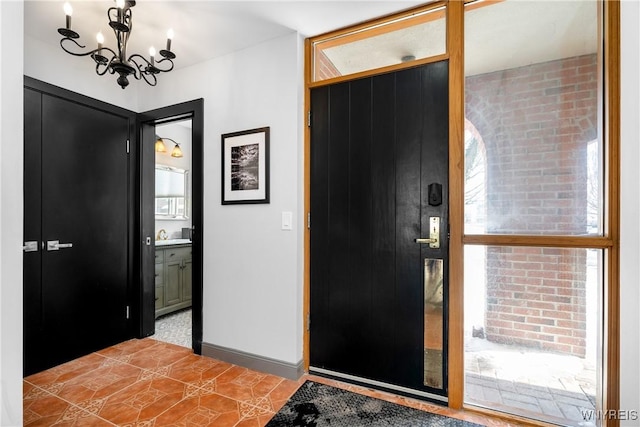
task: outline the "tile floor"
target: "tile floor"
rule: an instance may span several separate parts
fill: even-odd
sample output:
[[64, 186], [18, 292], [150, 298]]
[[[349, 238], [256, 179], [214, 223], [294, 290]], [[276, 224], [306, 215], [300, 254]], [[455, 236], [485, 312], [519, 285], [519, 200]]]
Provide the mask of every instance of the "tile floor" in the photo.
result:
[[190, 308], [162, 316], [156, 319], [155, 324], [155, 333], [150, 337], [159, 341], [166, 342], [190, 348], [192, 347], [192, 309]]
[[513, 426], [520, 425], [486, 417], [474, 413], [457, 411], [416, 400], [313, 376], [305, 376], [296, 382], [194, 354], [187, 348], [149, 338], [138, 340], [130, 340], [25, 378], [23, 388], [24, 426], [220, 426], [264, 426], [306, 379], [310, 379], [419, 409], [490, 426]]

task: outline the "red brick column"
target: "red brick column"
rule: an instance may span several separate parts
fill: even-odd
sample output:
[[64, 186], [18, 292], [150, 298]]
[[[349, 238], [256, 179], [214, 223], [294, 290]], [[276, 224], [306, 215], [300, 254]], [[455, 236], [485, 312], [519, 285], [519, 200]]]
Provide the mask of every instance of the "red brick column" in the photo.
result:
[[325, 55], [323, 51], [319, 49], [315, 49], [314, 69], [315, 81], [319, 81], [341, 76], [342, 75], [338, 69], [334, 65], [330, 59]]
[[[503, 234], [584, 234], [587, 230], [587, 143], [597, 138], [597, 55], [587, 55], [474, 76], [466, 77], [466, 115], [482, 136], [487, 154], [486, 176], [487, 184], [487, 231]], [[586, 250], [540, 248], [504, 248], [490, 247], [487, 251], [486, 335], [489, 340], [517, 344], [581, 356], [585, 354], [585, 312]]]

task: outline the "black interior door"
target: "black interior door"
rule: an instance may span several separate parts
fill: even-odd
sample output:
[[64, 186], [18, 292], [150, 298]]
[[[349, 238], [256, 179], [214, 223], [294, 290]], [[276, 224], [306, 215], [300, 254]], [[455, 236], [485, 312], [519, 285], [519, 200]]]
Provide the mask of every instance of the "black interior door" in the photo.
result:
[[[311, 138], [311, 284], [310, 364], [312, 372], [354, 379], [421, 396], [446, 396], [446, 312], [448, 251], [448, 63], [444, 61], [406, 70], [313, 89], [311, 96], [312, 117]], [[415, 241], [430, 237], [433, 217], [440, 222], [438, 249]]]
[[129, 133], [129, 118], [55, 96], [25, 89], [25, 113], [30, 127], [36, 114], [40, 116], [39, 132], [25, 132], [25, 168], [25, 240], [39, 241], [38, 252], [25, 252], [25, 269], [28, 264], [39, 268], [39, 273], [25, 275], [25, 331], [25, 374], [32, 373], [122, 341], [130, 337], [128, 297], [130, 276], [129, 233], [129, 166], [127, 148]]

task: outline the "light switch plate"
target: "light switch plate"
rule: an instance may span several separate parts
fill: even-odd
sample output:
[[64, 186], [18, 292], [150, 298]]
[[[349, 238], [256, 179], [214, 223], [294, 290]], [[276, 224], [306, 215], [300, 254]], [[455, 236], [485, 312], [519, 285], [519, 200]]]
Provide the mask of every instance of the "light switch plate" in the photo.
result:
[[293, 213], [289, 211], [283, 211], [282, 214], [282, 222], [281, 229], [287, 231], [292, 231]]

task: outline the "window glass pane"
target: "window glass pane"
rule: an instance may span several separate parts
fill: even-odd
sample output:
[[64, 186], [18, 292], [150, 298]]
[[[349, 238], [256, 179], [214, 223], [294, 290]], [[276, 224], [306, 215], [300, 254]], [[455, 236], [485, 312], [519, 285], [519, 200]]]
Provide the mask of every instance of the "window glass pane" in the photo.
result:
[[602, 233], [603, 150], [598, 129], [599, 72], [598, 67], [598, 3], [594, 1], [521, 1], [507, 0], [500, 2], [477, 2], [468, 4], [465, 13], [465, 109], [466, 117], [465, 142], [466, 153], [465, 230], [466, 234], [591, 235]]
[[595, 426], [597, 401], [599, 335], [602, 280], [603, 250], [588, 249], [478, 246], [465, 246], [465, 402], [531, 418], [571, 426]]
[[313, 80], [318, 81], [375, 69], [417, 59], [421, 59], [446, 53], [445, 7], [414, 14], [409, 17], [315, 43], [313, 52], [314, 60], [314, 69]]

